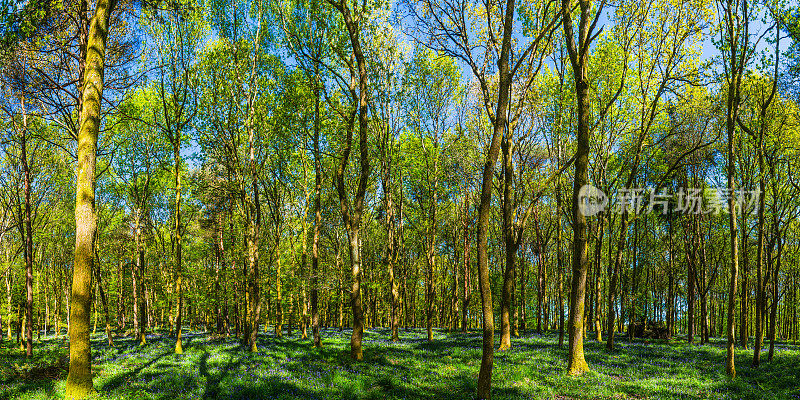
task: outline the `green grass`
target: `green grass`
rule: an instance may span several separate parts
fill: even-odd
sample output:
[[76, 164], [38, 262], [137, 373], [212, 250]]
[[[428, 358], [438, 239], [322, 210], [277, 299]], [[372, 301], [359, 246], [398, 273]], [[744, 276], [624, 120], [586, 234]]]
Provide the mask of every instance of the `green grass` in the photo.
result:
[[[201, 334], [185, 334], [183, 356], [173, 355], [173, 339], [154, 335], [146, 346], [140, 347], [130, 338], [117, 338], [115, 348], [108, 347], [102, 334], [93, 336], [94, 381], [100, 398], [125, 399], [471, 399], [474, 393], [481, 353], [480, 333], [460, 334], [436, 333], [434, 343], [424, 340], [424, 331], [401, 331], [401, 341], [395, 344], [388, 340], [388, 331], [383, 329], [368, 330], [365, 335], [364, 363], [349, 360], [349, 331], [323, 330], [323, 349], [315, 349], [305, 340], [261, 336], [258, 354], [243, 351], [233, 339], [212, 340]], [[723, 372], [724, 350], [721, 342], [700, 346], [676, 342], [627, 342], [620, 335], [618, 351], [608, 354], [602, 344], [586, 339], [586, 358], [593, 371], [576, 379], [565, 375], [567, 348], [558, 348], [555, 334], [529, 335], [512, 339], [512, 350], [494, 354], [493, 399], [800, 399], [800, 386], [796, 381], [800, 368], [800, 346], [780, 345], [772, 364], [765, 362], [756, 370], [749, 368], [751, 352], [737, 351], [738, 380], [728, 381]], [[68, 351], [65, 340], [49, 339], [36, 344], [34, 357], [29, 361], [12, 341], [0, 344], [0, 399], [36, 399], [59, 398], [63, 395]]]

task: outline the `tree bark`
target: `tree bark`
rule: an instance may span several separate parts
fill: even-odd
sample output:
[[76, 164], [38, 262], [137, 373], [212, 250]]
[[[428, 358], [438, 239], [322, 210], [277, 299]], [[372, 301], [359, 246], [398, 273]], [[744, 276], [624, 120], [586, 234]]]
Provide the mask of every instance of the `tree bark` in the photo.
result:
[[351, 342], [351, 357], [359, 361], [363, 360], [362, 341], [364, 325], [364, 318], [361, 297], [361, 290], [362, 268], [360, 231], [362, 214], [365, 206], [365, 196], [370, 170], [367, 130], [368, 124], [368, 90], [367, 86], [368, 76], [365, 57], [361, 47], [360, 26], [351, 13], [350, 5], [344, 0], [337, 2], [329, 1], [342, 15], [347, 30], [357, 70], [352, 72], [357, 80], [357, 89], [351, 87], [351, 94], [357, 101], [358, 127], [359, 135], [359, 157], [360, 169], [357, 190], [351, 207], [350, 199], [346, 189], [344, 176], [349, 162], [349, 158], [352, 148], [353, 122], [351, 118], [348, 124], [345, 143], [335, 176], [335, 180], [343, 222], [347, 232], [350, 256], [352, 284], [350, 294], [350, 300], [353, 316]]
[[174, 350], [175, 354], [183, 354], [182, 343], [183, 295], [182, 246], [181, 219], [181, 193], [182, 189], [181, 185], [180, 166], [180, 132], [175, 132], [175, 141], [173, 145], [174, 176], [175, 188], [175, 201], [174, 205], [175, 219], [174, 232], [173, 230], [175, 250], [174, 258], [175, 266], [175, 283], [177, 298], [175, 324], [176, 340]]
[[512, 302], [513, 285], [515, 273], [516, 254], [519, 246], [514, 228], [513, 213], [513, 204], [511, 192], [513, 183], [513, 166], [512, 159], [514, 148], [511, 129], [505, 129], [501, 145], [503, 153], [503, 196], [502, 201], [503, 213], [503, 235], [505, 243], [505, 268], [503, 278], [501, 305], [501, 334], [499, 351], [504, 351], [511, 348], [511, 324], [509, 312]]
[[494, 114], [492, 138], [485, 158], [482, 175], [480, 201], [478, 211], [477, 242], [477, 252], [479, 287], [482, 301], [483, 329], [482, 356], [477, 385], [477, 399], [491, 399], [491, 384], [494, 350], [494, 320], [491, 287], [488, 262], [488, 223], [491, 205], [492, 185], [495, 165], [499, 155], [501, 139], [508, 123], [507, 113], [510, 94], [511, 78], [509, 63], [511, 48], [511, 40], [515, 8], [515, 0], [507, 0], [504, 13], [502, 42], [500, 56], [498, 60], [498, 97]]
[[85, 70], [81, 94], [82, 104], [79, 115], [80, 128], [78, 138], [76, 193], [76, 243], [74, 257], [72, 292], [70, 300], [70, 360], [65, 392], [65, 399], [82, 399], [94, 393], [91, 371], [91, 353], [89, 335], [89, 321], [91, 302], [91, 290], [92, 270], [95, 262], [93, 248], [96, 223], [95, 208], [96, 161], [97, 143], [100, 125], [106, 42], [108, 36], [110, 16], [116, 4], [116, 0], [98, 0], [88, 33], [88, 44], [85, 62]]
[[320, 100], [319, 77], [319, 63], [315, 62], [314, 101], [314, 128], [313, 147], [315, 171], [314, 206], [314, 221], [312, 245], [312, 267], [310, 283], [311, 287], [310, 299], [312, 316], [312, 334], [314, 347], [319, 348], [322, 346], [320, 335], [320, 327], [318, 298], [319, 280], [319, 250], [320, 230], [322, 221], [321, 212], [322, 168], [320, 145]]
[[32, 229], [31, 206], [31, 175], [27, 152], [28, 131], [27, 114], [24, 101], [22, 102], [23, 112], [23, 133], [21, 143], [21, 158], [23, 171], [24, 189], [24, 254], [26, 277], [26, 326], [25, 345], [26, 357], [32, 357], [33, 353], [33, 275], [33, 246]]

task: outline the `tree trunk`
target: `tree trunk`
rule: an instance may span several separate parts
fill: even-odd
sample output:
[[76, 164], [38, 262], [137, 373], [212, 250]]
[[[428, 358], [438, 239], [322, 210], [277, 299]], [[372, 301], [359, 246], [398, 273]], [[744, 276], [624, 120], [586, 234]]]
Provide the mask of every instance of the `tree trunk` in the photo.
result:
[[595, 338], [597, 342], [602, 342], [602, 327], [600, 307], [601, 289], [601, 277], [600, 277], [602, 269], [601, 263], [602, 257], [601, 257], [604, 232], [605, 218], [602, 218], [597, 228], [595, 251], [595, 269], [594, 278], [595, 304], [596, 304], [594, 317], [595, 329]]
[[176, 339], [174, 350], [175, 354], [183, 354], [182, 343], [183, 291], [182, 284], [183, 275], [182, 266], [182, 243], [181, 220], [181, 193], [182, 189], [181, 185], [180, 166], [180, 132], [175, 132], [176, 141], [173, 145], [173, 149], [175, 192], [175, 222], [173, 234], [175, 243], [175, 282], [177, 298], [175, 323]]
[[23, 110], [23, 131], [21, 147], [21, 158], [24, 177], [24, 253], [26, 276], [26, 330], [25, 345], [26, 357], [32, 357], [33, 353], [32, 347], [33, 337], [33, 248], [31, 206], [31, 176], [27, 154], [27, 141], [28, 137], [27, 116], [24, 100], [22, 104]]
[[513, 182], [513, 166], [512, 159], [514, 148], [511, 129], [505, 129], [501, 145], [503, 154], [503, 196], [502, 200], [503, 228], [503, 235], [505, 243], [505, 268], [503, 278], [501, 305], [501, 334], [499, 351], [504, 351], [511, 348], [511, 324], [509, 312], [512, 305], [512, 297], [515, 272], [516, 255], [519, 245], [516, 239], [517, 233], [515, 229], [513, 218], [513, 204], [511, 193]]
[[749, 312], [750, 297], [748, 287], [749, 266], [748, 241], [749, 238], [747, 234], [748, 231], [746, 223], [747, 219], [747, 214], [742, 209], [742, 224], [744, 228], [741, 230], [742, 234], [742, 241], [741, 245], [743, 269], [741, 288], [740, 321], [740, 345], [745, 351], [748, 347], [749, 338], [748, 333]]
[[568, 330], [569, 336], [569, 350], [568, 373], [572, 375], [581, 375], [589, 369], [584, 357], [583, 346], [585, 297], [588, 260], [586, 251], [587, 239], [587, 222], [586, 217], [579, 208], [579, 192], [588, 182], [588, 157], [590, 148], [589, 139], [590, 132], [588, 86], [584, 76], [583, 68], [574, 71], [575, 76], [578, 114], [577, 145], [575, 159], [575, 171], [572, 198], [573, 233], [572, 276]]
[[69, 328], [70, 360], [65, 392], [65, 399], [81, 399], [94, 394], [91, 371], [91, 356], [89, 332], [89, 321], [91, 302], [91, 292], [92, 270], [95, 262], [93, 248], [96, 222], [95, 209], [96, 156], [101, 114], [100, 110], [103, 85], [105, 52], [109, 26], [110, 15], [116, 3], [116, 0], [98, 0], [88, 33], [84, 76], [81, 95], [82, 105], [79, 110], [79, 118], [80, 130], [78, 136], [77, 156], [76, 203], [75, 209], [76, 225], [76, 243], [74, 255], [72, 293], [70, 299], [70, 324]]
[[764, 271], [764, 258], [765, 200], [765, 178], [764, 161], [763, 138], [763, 129], [760, 129], [758, 141], [757, 145], [759, 173], [758, 179], [760, 193], [757, 214], [758, 218], [757, 229], [756, 283], [756, 306], [755, 329], [755, 340], [753, 350], [752, 368], [757, 368], [760, 363], [760, 355], [763, 344], [764, 336], [764, 325], [766, 306], [766, 283], [763, 275]]
[[[775, 347], [778, 304], [780, 299], [780, 295], [778, 286], [779, 280], [778, 280], [781, 264], [783, 248], [783, 238], [777, 227], [777, 221], [774, 228], [778, 234], [776, 239], [778, 243], [776, 266], [773, 273], [772, 288], [772, 304], [771, 302], [769, 333], [770, 345], [768, 355], [768, 361], [771, 362], [773, 361]], [[785, 285], [788, 286], [788, 276]]]
[[462, 265], [464, 273], [463, 284], [462, 313], [462, 332], [466, 333], [468, 329], [468, 314], [472, 293], [470, 266], [470, 235], [469, 212], [469, 206], [468, 197], [465, 190], [464, 202], [462, 218], [463, 244], [463, 254]]
[[491, 203], [494, 168], [499, 155], [501, 138], [508, 127], [508, 118], [507, 114], [511, 81], [510, 61], [512, 28], [515, 10], [515, 0], [508, 0], [505, 5], [503, 25], [503, 34], [500, 55], [497, 62], [498, 68], [498, 95], [493, 123], [493, 131], [489, 147], [485, 157], [482, 174], [480, 201], [478, 211], [477, 242], [477, 253], [479, 285], [482, 303], [483, 327], [482, 356], [477, 385], [477, 398], [481, 400], [491, 398], [491, 384], [494, 350], [494, 319], [491, 288], [488, 261], [488, 226]]
[[319, 64], [315, 62], [315, 73], [314, 92], [315, 100], [314, 111], [314, 131], [313, 146], [315, 170], [314, 226], [313, 230], [312, 249], [311, 293], [310, 294], [313, 343], [316, 348], [321, 348], [318, 296], [319, 282], [319, 248], [321, 217], [321, 200], [322, 174], [320, 144], [320, 113], [319, 72]]
[[694, 243], [690, 246], [687, 240], [687, 287], [688, 285], [687, 294], [687, 342], [691, 344], [694, 342], [695, 325], [695, 311], [696, 279], [696, 271], [695, 264], [697, 260], [697, 244], [699, 241], [699, 233], [697, 232], [696, 221], [693, 220], [691, 225], [694, 238]]
[[368, 93], [367, 83], [368, 79], [366, 61], [360, 42], [360, 23], [352, 17], [349, 3], [343, 0], [336, 2], [328, 1], [342, 14], [349, 37], [353, 55], [356, 61], [358, 86], [357, 90], [358, 102], [359, 157], [360, 169], [357, 191], [352, 205], [346, 190], [344, 178], [352, 149], [352, 117], [348, 123], [346, 140], [335, 176], [335, 180], [344, 225], [347, 231], [350, 257], [352, 280], [350, 299], [353, 315], [351, 342], [351, 357], [359, 361], [363, 360], [362, 341], [364, 323], [361, 296], [361, 249], [360, 232], [361, 218], [365, 205], [364, 200], [370, 171], [367, 127], [368, 123]]

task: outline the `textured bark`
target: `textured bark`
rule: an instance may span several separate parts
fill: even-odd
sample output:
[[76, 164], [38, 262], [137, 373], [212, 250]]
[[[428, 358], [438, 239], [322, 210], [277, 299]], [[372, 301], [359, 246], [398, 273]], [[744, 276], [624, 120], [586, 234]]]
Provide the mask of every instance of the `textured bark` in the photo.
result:
[[224, 271], [224, 262], [222, 257], [223, 253], [223, 238], [222, 219], [220, 214], [215, 217], [214, 248], [215, 257], [214, 276], [214, 332], [218, 335], [222, 333], [224, 321], [222, 313], [221, 298], [226, 297], [220, 294], [223, 284], [221, 281], [221, 271]]
[[[769, 323], [769, 333], [770, 344], [768, 354], [768, 361], [772, 363], [774, 356], [777, 331], [778, 305], [781, 295], [778, 286], [779, 282], [778, 279], [780, 271], [783, 252], [783, 245], [786, 232], [781, 232], [778, 227], [777, 217], [773, 216], [773, 226], [775, 231], [775, 235], [777, 243], [777, 253], [775, 263], [775, 268], [772, 274], [773, 278], [772, 283], [772, 300], [770, 308]], [[789, 277], [788, 275], [783, 287], [787, 287], [789, 283]]]
[[503, 25], [503, 32], [500, 56], [498, 60], [498, 95], [493, 122], [493, 132], [489, 147], [485, 157], [482, 174], [480, 199], [478, 211], [477, 242], [477, 252], [479, 287], [482, 301], [483, 329], [482, 356], [477, 385], [477, 399], [491, 399], [491, 383], [494, 353], [494, 321], [492, 297], [488, 261], [488, 223], [490, 211], [494, 170], [499, 155], [501, 139], [508, 122], [507, 114], [511, 81], [509, 62], [511, 47], [511, 40], [515, 8], [515, 0], [508, 0], [505, 5]]
[[462, 314], [461, 322], [462, 332], [467, 332], [469, 323], [468, 318], [468, 313], [472, 294], [472, 290], [470, 268], [470, 236], [469, 209], [468, 196], [465, 196], [462, 217], [463, 245], [463, 251], [462, 266], [464, 274], [463, 281]]
[[251, 352], [257, 352], [257, 338], [261, 311], [260, 288], [260, 254], [259, 250], [261, 218], [258, 183], [255, 166], [253, 139], [251, 132], [250, 145], [250, 156], [252, 187], [253, 198], [250, 205], [248, 235], [247, 247], [249, 268], [252, 273], [249, 277], [249, 302], [250, 310], [248, 310], [249, 319], [248, 324], [249, 334], [247, 338], [248, 346]]
[[329, 1], [343, 17], [349, 38], [356, 67], [356, 71], [351, 71], [353, 79], [357, 80], [357, 87], [351, 83], [350, 91], [358, 106], [354, 110], [358, 115], [359, 149], [359, 160], [360, 168], [356, 193], [351, 204], [344, 178], [352, 149], [353, 123], [352, 116], [348, 121], [346, 136], [339, 163], [335, 175], [335, 182], [340, 204], [341, 215], [347, 232], [351, 267], [351, 283], [350, 300], [352, 311], [351, 357], [356, 360], [363, 360], [362, 342], [364, 319], [361, 297], [361, 287], [362, 271], [360, 230], [361, 226], [361, 219], [365, 205], [365, 197], [370, 170], [368, 142], [368, 90], [367, 86], [368, 76], [365, 57], [361, 45], [359, 21], [352, 16], [350, 4], [344, 0], [337, 2]]
[[[12, 299], [13, 294], [12, 289], [13, 277], [11, 273], [11, 268], [6, 268], [4, 279], [7, 293], [6, 294], [6, 306], [7, 304], [6, 315], [8, 316], [9, 320], [7, 324], [7, 334], [9, 341], [12, 336], [13, 323], [11, 321], [13, 309], [12, 311], [13, 304]], [[5, 265], [9, 265], [10, 259], [9, 252], [6, 246], [4, 252], [4, 259]]]
[[[563, 220], [561, 212], [562, 210], [562, 189], [561, 180], [560, 177], [556, 190], [556, 204], [558, 223], [556, 229], [556, 245], [557, 249], [556, 253], [558, 273], [558, 297], [559, 321], [558, 344], [559, 348], [563, 347], [565, 328], [565, 315], [563, 301], [563, 297], [564, 269], [563, 238], [562, 234], [563, 228], [562, 224]], [[560, 159], [561, 149], [559, 145], [559, 161]]]
[[319, 281], [319, 247], [321, 219], [321, 200], [322, 178], [322, 168], [320, 146], [320, 100], [319, 77], [319, 64], [315, 62], [315, 71], [314, 94], [315, 98], [314, 111], [314, 130], [313, 147], [315, 171], [314, 206], [314, 221], [312, 245], [312, 266], [310, 283], [311, 285], [311, 290], [310, 294], [313, 343], [315, 348], [321, 347], [318, 295]]
[[427, 235], [426, 240], [426, 258], [425, 299], [425, 309], [426, 329], [427, 339], [429, 342], [433, 340], [433, 331], [434, 305], [436, 294], [435, 274], [436, 266], [436, 250], [437, 223], [436, 219], [437, 215], [437, 181], [437, 168], [438, 162], [434, 162], [434, 181], [431, 188], [431, 202], [428, 215], [429, 221], [429, 225], [426, 230]]
[[750, 296], [748, 282], [749, 271], [748, 236], [748, 230], [746, 224], [748, 214], [743, 211], [742, 215], [743, 229], [741, 229], [741, 241], [742, 273], [740, 311], [740, 326], [739, 339], [741, 348], [747, 350], [749, 339], [748, 333], [749, 323], [749, 312]]
[[577, 41], [572, 17], [573, 9], [571, 0], [562, 0], [561, 14], [564, 36], [575, 83], [575, 92], [577, 104], [577, 119], [575, 164], [572, 200], [573, 232], [572, 275], [568, 329], [569, 345], [568, 374], [573, 375], [581, 375], [589, 369], [585, 359], [583, 350], [585, 293], [588, 262], [586, 249], [587, 241], [587, 220], [579, 208], [579, 190], [588, 183], [588, 157], [590, 149], [591, 118], [590, 111], [589, 89], [586, 75], [588, 62], [589, 45], [594, 37], [590, 35], [594, 27], [591, 16], [591, 12], [602, 13], [603, 2], [597, 10], [590, 0], [578, 0], [580, 18]]
[[763, 130], [760, 130], [760, 134], [758, 140], [758, 155], [759, 177], [758, 177], [760, 193], [759, 203], [757, 213], [758, 218], [757, 227], [756, 274], [756, 298], [755, 333], [755, 340], [753, 350], [752, 367], [757, 368], [760, 363], [760, 356], [764, 338], [764, 324], [766, 304], [766, 287], [767, 283], [763, 277], [764, 271], [764, 253], [765, 205], [765, 181], [763, 139]]
[[601, 289], [601, 275], [602, 267], [601, 263], [602, 257], [601, 257], [605, 223], [606, 219], [602, 218], [597, 229], [595, 251], [595, 263], [594, 284], [595, 312], [594, 316], [595, 332], [595, 340], [598, 342], [602, 342], [602, 327], [600, 307]]
[[[136, 264], [133, 270], [133, 286], [135, 330], [141, 345], [146, 345], [146, 315], [145, 300], [139, 298], [139, 291], [144, 298], [143, 281], [145, 270], [145, 258], [144, 247], [142, 243], [141, 220], [141, 208], [137, 208], [135, 215], [135, 228]], [[138, 322], [136, 322], [137, 313], [138, 311]]]
[[276, 305], [276, 322], [274, 328], [274, 332], [276, 337], [283, 337], [283, 295], [281, 275], [282, 275], [282, 264], [280, 255], [278, 254], [276, 262], [276, 297], [275, 301]]
[[[725, 367], [726, 373], [730, 378], [735, 378], [736, 374], [734, 359], [735, 355], [735, 311], [737, 291], [737, 282], [739, 270], [738, 259], [738, 246], [737, 219], [735, 215], [735, 204], [733, 196], [730, 196], [728, 201], [729, 213], [730, 244], [731, 254], [727, 318], [727, 325], [726, 332], [727, 336], [726, 365]], [[731, 193], [735, 190], [734, 162], [734, 120], [739, 101], [738, 89], [728, 94], [727, 99], [726, 132], [728, 137], [727, 156], [727, 171], [728, 189]]]
[[22, 102], [23, 112], [23, 132], [21, 144], [21, 158], [23, 171], [24, 189], [24, 256], [26, 276], [26, 305], [25, 309], [26, 313], [26, 326], [25, 345], [26, 357], [31, 357], [33, 354], [33, 260], [33, 243], [31, 213], [31, 176], [27, 153], [28, 126], [27, 121], [27, 114], [24, 101]]
[[501, 334], [499, 352], [512, 348], [510, 339], [511, 333], [510, 309], [513, 305], [512, 299], [516, 262], [516, 254], [520, 245], [516, 238], [516, 233], [513, 218], [513, 202], [511, 193], [513, 184], [513, 167], [512, 158], [514, 147], [510, 129], [505, 131], [501, 145], [503, 156], [503, 179], [502, 194], [503, 235], [505, 248], [505, 264], [501, 300]]
[[81, 97], [77, 154], [76, 205], [75, 211], [76, 225], [76, 242], [74, 256], [72, 291], [70, 299], [70, 323], [69, 328], [70, 360], [65, 392], [65, 399], [81, 399], [94, 394], [91, 371], [91, 353], [89, 337], [89, 323], [91, 303], [91, 286], [94, 257], [93, 247], [96, 228], [95, 197], [97, 141], [100, 128], [101, 109], [101, 100], [103, 88], [105, 53], [109, 27], [110, 15], [116, 3], [116, 0], [98, 0], [87, 37], [87, 47]]
[[687, 235], [686, 247], [687, 255], [687, 316], [687, 343], [694, 343], [695, 325], [695, 317], [696, 313], [695, 309], [696, 301], [696, 271], [695, 264], [697, 261], [697, 247], [699, 239], [699, 234], [697, 228], [696, 220], [693, 218], [691, 225], [691, 230], [692, 244], [689, 243], [689, 235]]
[[[735, 177], [735, 123], [738, 117], [738, 111], [741, 100], [740, 88], [747, 58], [749, 35], [749, 25], [748, 0], [737, 2], [730, 0], [722, 0], [723, 36], [727, 46], [725, 70], [727, 91], [726, 100], [725, 130], [727, 137], [727, 158], [726, 175], [729, 193], [735, 193], [736, 186]], [[738, 238], [738, 231], [736, 213], [736, 203], [733, 195], [728, 197], [730, 245], [730, 264], [726, 335], [727, 340], [725, 372], [731, 380], [736, 377], [735, 362], [735, 312], [738, 284], [739, 265]]]
[[569, 375], [581, 375], [589, 369], [584, 357], [583, 345], [585, 296], [588, 261], [586, 250], [587, 240], [587, 219], [579, 209], [579, 191], [588, 181], [589, 125], [588, 85], [584, 80], [583, 74], [576, 73], [576, 91], [578, 102], [578, 118], [577, 145], [575, 161], [575, 170], [572, 200], [573, 232], [572, 276], [568, 330], [569, 340], [569, 350], [568, 371]]
[[175, 250], [174, 260], [175, 264], [175, 283], [177, 298], [175, 324], [176, 340], [174, 350], [175, 354], [183, 354], [182, 341], [183, 296], [182, 245], [181, 218], [181, 193], [182, 189], [181, 185], [180, 164], [180, 145], [181, 141], [180, 136], [180, 132], [176, 132], [173, 144], [174, 177], [175, 185], [174, 216], [175, 220], [174, 231], [173, 230]]

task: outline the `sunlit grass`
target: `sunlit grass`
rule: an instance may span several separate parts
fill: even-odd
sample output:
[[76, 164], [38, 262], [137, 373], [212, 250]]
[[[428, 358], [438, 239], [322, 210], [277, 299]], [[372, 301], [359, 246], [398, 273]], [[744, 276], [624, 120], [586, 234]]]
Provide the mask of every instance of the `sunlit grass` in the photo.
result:
[[[471, 399], [474, 393], [481, 353], [481, 338], [477, 331], [468, 334], [437, 332], [433, 343], [426, 342], [424, 331], [401, 331], [401, 342], [391, 343], [388, 330], [376, 329], [365, 332], [365, 362], [353, 362], [349, 357], [349, 331], [323, 330], [324, 348], [315, 350], [307, 340], [261, 336], [258, 353], [244, 352], [233, 338], [212, 340], [206, 334], [184, 334], [184, 355], [173, 355], [173, 338], [155, 335], [149, 338], [147, 346], [140, 346], [131, 338], [116, 338], [116, 347], [110, 349], [101, 335], [93, 336], [93, 363], [95, 367], [95, 385], [103, 399]], [[749, 366], [750, 352], [737, 351], [738, 380], [728, 381], [723, 372], [724, 350], [721, 341], [700, 347], [679, 342], [627, 342], [620, 336], [616, 352], [606, 353], [603, 345], [587, 339], [585, 355], [593, 371], [577, 378], [565, 376], [567, 348], [558, 348], [555, 334], [538, 335], [530, 334], [512, 340], [513, 350], [495, 353], [493, 381], [493, 399], [799, 399], [800, 391], [795, 379], [800, 368], [800, 348], [790, 345], [781, 345], [774, 360], [753, 371]], [[66, 364], [67, 346], [63, 339], [49, 339], [37, 344], [35, 356], [29, 361], [13, 342], [4, 342], [0, 349], [0, 398], [21, 399], [59, 398], [63, 395]]]

